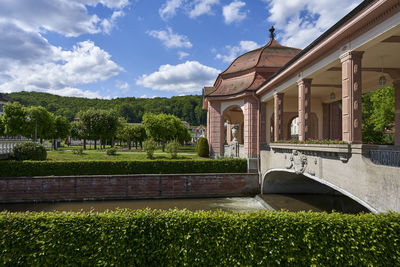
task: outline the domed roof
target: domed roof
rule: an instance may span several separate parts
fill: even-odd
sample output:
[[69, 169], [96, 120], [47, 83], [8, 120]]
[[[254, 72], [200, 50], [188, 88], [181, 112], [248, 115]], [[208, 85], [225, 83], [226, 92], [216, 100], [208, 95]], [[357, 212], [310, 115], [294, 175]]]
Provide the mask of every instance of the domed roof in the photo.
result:
[[207, 87], [204, 92], [205, 96], [220, 96], [235, 95], [247, 90], [256, 90], [265, 80], [276, 72], [297, 54], [302, 50], [299, 49], [280, 45], [274, 38], [273, 28], [271, 28], [271, 39], [265, 46], [248, 52], [235, 59], [226, 70], [219, 75], [215, 82], [213, 87]]

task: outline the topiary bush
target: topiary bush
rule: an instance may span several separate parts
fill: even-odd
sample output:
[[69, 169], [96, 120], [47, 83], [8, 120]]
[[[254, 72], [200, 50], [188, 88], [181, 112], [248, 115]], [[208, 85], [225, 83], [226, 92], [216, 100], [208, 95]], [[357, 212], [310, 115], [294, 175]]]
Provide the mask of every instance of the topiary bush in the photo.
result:
[[19, 144], [14, 147], [12, 152], [11, 155], [12, 158], [18, 161], [27, 160], [32, 160], [43, 161], [47, 159], [47, 154], [46, 150], [44, 146], [40, 144], [32, 142], [26, 142]]
[[147, 139], [147, 140], [143, 142], [143, 148], [146, 153], [148, 159], [153, 159], [153, 154], [157, 147], [157, 143], [152, 139]]
[[197, 154], [201, 157], [209, 157], [209, 146], [207, 138], [203, 137], [202, 137], [197, 140], [196, 150]]
[[180, 145], [178, 141], [176, 140], [174, 140], [170, 142], [166, 145], [166, 150], [171, 156], [171, 158], [176, 159], [178, 155], [178, 150]]
[[117, 155], [117, 149], [115, 148], [111, 148], [107, 150], [106, 153], [107, 155], [112, 156]]

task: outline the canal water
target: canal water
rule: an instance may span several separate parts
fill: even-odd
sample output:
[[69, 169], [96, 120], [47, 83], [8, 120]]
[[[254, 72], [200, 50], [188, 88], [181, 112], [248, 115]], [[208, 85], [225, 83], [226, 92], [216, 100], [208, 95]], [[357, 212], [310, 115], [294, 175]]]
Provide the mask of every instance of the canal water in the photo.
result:
[[353, 200], [344, 196], [324, 195], [271, 194], [265, 194], [254, 197], [211, 198], [189, 199], [172, 199], [150, 200], [98, 201], [64, 202], [38, 203], [10, 204], [0, 204], [0, 210], [14, 212], [37, 211], [71, 211], [75, 212], [82, 211], [89, 211], [102, 212], [107, 210], [126, 209], [147, 209], [145, 208], [166, 210], [175, 208], [180, 209], [187, 209], [193, 211], [203, 210], [210, 211], [220, 210], [224, 211], [237, 212], [269, 210], [308, 211], [313, 211], [320, 212], [325, 211], [330, 212], [333, 210], [344, 213], [351, 213], [368, 212], [368, 210]]

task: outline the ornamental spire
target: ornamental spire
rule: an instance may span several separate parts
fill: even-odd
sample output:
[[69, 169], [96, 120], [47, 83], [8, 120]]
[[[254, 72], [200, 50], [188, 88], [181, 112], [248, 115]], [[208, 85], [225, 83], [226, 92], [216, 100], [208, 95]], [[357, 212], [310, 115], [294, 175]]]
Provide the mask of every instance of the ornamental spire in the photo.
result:
[[274, 31], [275, 33], [275, 29], [272, 25], [269, 30], [270, 34], [270, 40], [274, 40], [275, 36], [275, 35]]

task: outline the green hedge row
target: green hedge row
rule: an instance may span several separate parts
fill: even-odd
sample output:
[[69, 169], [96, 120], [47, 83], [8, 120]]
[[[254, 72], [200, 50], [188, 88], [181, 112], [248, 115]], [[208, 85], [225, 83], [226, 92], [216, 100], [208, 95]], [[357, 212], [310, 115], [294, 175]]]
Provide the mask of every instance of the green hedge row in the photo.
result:
[[223, 159], [219, 160], [164, 160], [142, 161], [93, 161], [61, 162], [44, 161], [40, 162], [36, 161], [0, 161], [0, 177], [35, 176], [53, 176], [76, 175], [96, 175], [127, 174], [164, 174], [187, 173], [239, 173], [247, 171], [247, 164], [246, 160], [240, 159]]
[[191, 212], [174, 210], [167, 212], [146, 210], [144, 211], [120, 211], [103, 213], [0, 213], [0, 265], [37, 266], [232, 266], [240, 265], [249, 266], [274, 266], [279, 264], [287, 266], [400, 266], [400, 215], [391, 213], [378, 215], [351, 215], [316, 213], [261, 212], [255, 213]]

